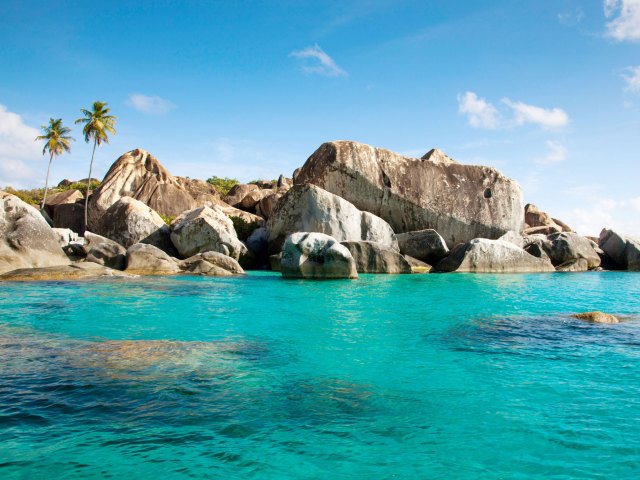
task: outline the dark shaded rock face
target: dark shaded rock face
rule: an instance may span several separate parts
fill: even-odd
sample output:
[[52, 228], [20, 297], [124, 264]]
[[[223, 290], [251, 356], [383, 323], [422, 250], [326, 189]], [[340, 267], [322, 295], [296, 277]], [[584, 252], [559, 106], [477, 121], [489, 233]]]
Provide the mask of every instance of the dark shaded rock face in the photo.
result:
[[396, 233], [401, 233], [432, 228], [442, 235], [449, 247], [479, 237], [496, 239], [511, 230], [521, 234], [523, 227], [523, 205], [521, 189], [515, 181], [509, 179], [493, 168], [459, 164], [434, 151], [420, 159], [407, 158], [387, 150], [349, 141], [338, 141], [323, 144], [307, 161], [295, 178], [295, 184], [312, 183], [349, 201], [361, 210], [370, 212], [387, 221]]
[[599, 256], [592, 246], [590, 240], [575, 233], [565, 232], [560, 233], [555, 233], [547, 236], [547, 240], [542, 243], [542, 247], [549, 257], [554, 266], [558, 266], [577, 259], [585, 259], [588, 264], [588, 268], [592, 269], [600, 266], [601, 261]]
[[84, 205], [81, 203], [68, 203], [66, 204], [60, 204], [55, 207], [53, 219], [53, 225], [57, 228], [68, 228], [81, 235], [85, 232], [84, 223]]
[[356, 263], [356, 269], [358, 273], [402, 274], [408, 274], [412, 273], [411, 265], [403, 255], [388, 247], [375, 242], [363, 241], [340, 242], [347, 248], [353, 257]]
[[605, 254], [624, 269], [629, 270], [640, 271], [640, 239], [634, 238], [617, 232], [613, 230], [603, 229], [600, 235], [598, 244]]
[[82, 193], [78, 190], [71, 190], [67, 191], [59, 192], [48, 195], [46, 200], [45, 209], [51, 218], [55, 218], [55, 211], [58, 206], [64, 204], [73, 204], [77, 202], [81, 202], [84, 197]]
[[404, 233], [396, 235], [400, 252], [404, 254], [432, 265], [436, 263], [450, 253], [444, 240], [435, 230], [429, 229]]

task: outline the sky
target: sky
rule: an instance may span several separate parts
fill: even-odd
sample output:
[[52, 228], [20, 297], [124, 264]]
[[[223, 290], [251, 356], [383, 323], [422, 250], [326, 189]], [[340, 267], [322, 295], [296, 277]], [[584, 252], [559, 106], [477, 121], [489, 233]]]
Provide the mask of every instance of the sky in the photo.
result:
[[373, 0], [341, 1], [145, 1], [109, 2], [96, 8], [94, 2], [7, 0], [0, 2], [0, 187], [31, 188], [43, 186], [48, 159], [34, 138], [51, 117], [62, 118], [76, 139], [71, 152], [53, 160], [52, 181], [87, 178], [91, 150], [74, 121], [97, 100], [106, 101], [117, 119], [117, 134], [97, 150], [93, 176], [101, 178], [120, 155], [135, 148], [147, 149], [173, 174], [204, 179], [214, 175], [246, 181], [290, 176], [324, 141], [353, 140], [418, 157], [436, 146], [461, 163], [489, 165], [521, 183], [526, 203], [532, 203], [586, 235], [597, 235], [604, 226], [640, 236], [640, 0], [434, 1]]

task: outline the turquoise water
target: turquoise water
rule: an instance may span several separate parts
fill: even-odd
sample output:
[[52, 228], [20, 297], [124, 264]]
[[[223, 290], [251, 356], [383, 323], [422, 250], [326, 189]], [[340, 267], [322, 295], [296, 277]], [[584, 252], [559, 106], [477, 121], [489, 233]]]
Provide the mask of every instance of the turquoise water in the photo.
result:
[[[256, 273], [243, 278], [156, 278], [125, 282], [0, 284], [0, 479], [115, 478], [262, 478], [372, 479], [395, 478], [637, 478], [640, 467], [640, 273], [604, 272], [583, 274], [362, 276], [358, 281], [289, 281], [269, 273]], [[619, 325], [590, 325], [568, 317], [569, 313], [599, 309], [629, 317]]]

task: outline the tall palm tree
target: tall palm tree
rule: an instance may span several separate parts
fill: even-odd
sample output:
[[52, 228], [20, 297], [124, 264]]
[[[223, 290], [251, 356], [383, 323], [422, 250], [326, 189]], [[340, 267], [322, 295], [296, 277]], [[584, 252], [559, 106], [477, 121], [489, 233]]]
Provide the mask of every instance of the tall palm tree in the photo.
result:
[[85, 142], [89, 143], [92, 139], [94, 142], [87, 185], [87, 189], [85, 201], [84, 222], [85, 228], [87, 227], [88, 213], [88, 201], [90, 193], [90, 189], [92, 170], [96, 147], [103, 143], [108, 143], [108, 133], [112, 134], [116, 134], [115, 127], [116, 121], [116, 117], [108, 114], [110, 110], [107, 106], [106, 102], [95, 101], [93, 104], [93, 110], [80, 109], [84, 117], [76, 120], [75, 124], [84, 124], [83, 131]]
[[65, 152], [69, 152], [71, 148], [71, 143], [74, 139], [68, 135], [71, 131], [69, 128], [62, 125], [62, 119], [56, 119], [50, 118], [49, 125], [43, 125], [41, 128], [43, 135], [37, 136], [35, 141], [46, 140], [42, 151], [43, 155], [48, 151], [50, 156], [45, 183], [45, 188], [41, 208], [42, 211], [45, 206], [48, 189], [48, 184], [51, 166], [53, 157], [61, 154]]

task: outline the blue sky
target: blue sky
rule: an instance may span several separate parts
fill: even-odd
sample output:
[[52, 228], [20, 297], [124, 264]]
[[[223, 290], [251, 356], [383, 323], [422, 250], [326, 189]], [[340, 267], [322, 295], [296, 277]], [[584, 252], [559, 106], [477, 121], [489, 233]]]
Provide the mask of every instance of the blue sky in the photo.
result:
[[[138, 146], [152, 152], [173, 174], [205, 179], [212, 175], [236, 177], [243, 181], [289, 175], [324, 141], [343, 139], [356, 140], [416, 157], [436, 146], [461, 162], [494, 166], [523, 185], [525, 199], [570, 224], [581, 233], [597, 235], [601, 227], [614, 227], [640, 236], [640, 0], [444, 1], [231, 2], [196, 1], [116, 2], [116, 6], [86, 2], [46, 2], [10, 0], [0, 3], [0, 186], [31, 187], [43, 185], [47, 161], [33, 138], [49, 117], [61, 117], [69, 126], [95, 100], [107, 101], [118, 120], [117, 135], [97, 152], [95, 171], [100, 178], [119, 155]], [[52, 176], [55, 183], [64, 178], [85, 178], [91, 149], [75, 125], [73, 152], [55, 160]]]

